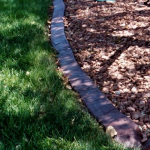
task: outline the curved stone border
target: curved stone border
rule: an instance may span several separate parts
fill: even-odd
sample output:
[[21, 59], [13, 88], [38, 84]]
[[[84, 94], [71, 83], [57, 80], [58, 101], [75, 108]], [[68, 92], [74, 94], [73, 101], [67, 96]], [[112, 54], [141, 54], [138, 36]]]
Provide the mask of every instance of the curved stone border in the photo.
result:
[[92, 115], [96, 118], [98, 122], [102, 123], [105, 127], [109, 126], [113, 126], [116, 130], [118, 134], [115, 140], [124, 145], [127, 147], [141, 147], [141, 142], [140, 144], [141, 137], [139, 133], [138, 126], [133, 121], [116, 109], [113, 105], [104, 95], [94, 83], [85, 73], [80, 67], [76, 61], [74, 57], [74, 55], [66, 37], [64, 31], [64, 26], [63, 19], [64, 15], [65, 7], [63, 0], [54, 0], [53, 2], [54, 8], [52, 20], [51, 25], [51, 40], [53, 47], [57, 50], [58, 54], [59, 52], [58, 57], [61, 69], [66, 77], [67, 77], [71, 85], [76, 92], [78, 92], [81, 97], [82, 101]]

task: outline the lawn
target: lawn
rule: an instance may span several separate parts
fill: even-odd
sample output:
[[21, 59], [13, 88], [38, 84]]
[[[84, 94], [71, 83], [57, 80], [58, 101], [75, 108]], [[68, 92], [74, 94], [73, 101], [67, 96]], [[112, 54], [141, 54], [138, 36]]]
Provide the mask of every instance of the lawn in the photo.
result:
[[74, 92], [66, 88], [63, 82], [63, 78], [62, 74], [58, 69], [56, 63], [56, 52], [51, 46], [48, 37], [47, 18], [48, 20], [48, 7], [52, 5], [51, 0], [0, 0], [0, 8], [1, 12], [0, 19], [0, 150], [123, 150], [124, 148], [113, 142], [105, 134], [101, 126], [91, 117], [87, 111], [78, 100], [80, 98]]

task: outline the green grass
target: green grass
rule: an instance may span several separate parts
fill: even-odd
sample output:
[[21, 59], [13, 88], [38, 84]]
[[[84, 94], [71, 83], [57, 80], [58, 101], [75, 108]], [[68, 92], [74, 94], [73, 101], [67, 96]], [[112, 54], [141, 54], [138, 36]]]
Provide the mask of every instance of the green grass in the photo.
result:
[[74, 92], [66, 89], [63, 83], [61, 73], [57, 71], [55, 52], [50, 45], [47, 34], [46, 20], [48, 19], [48, 7], [52, 5], [50, 0], [0, 0], [0, 77], [0, 150], [122, 150], [123, 148], [111, 141], [103, 132], [102, 128], [97, 123], [81, 106], [77, 100], [77, 97]]

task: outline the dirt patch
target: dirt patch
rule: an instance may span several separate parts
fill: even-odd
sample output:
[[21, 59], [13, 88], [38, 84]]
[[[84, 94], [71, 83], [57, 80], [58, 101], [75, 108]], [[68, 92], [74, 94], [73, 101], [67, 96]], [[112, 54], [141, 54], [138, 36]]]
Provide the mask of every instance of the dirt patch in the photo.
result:
[[112, 101], [115, 107], [119, 109], [122, 113], [129, 117], [136, 123], [140, 126], [143, 131], [143, 141], [147, 141], [147, 137], [150, 137], [150, 7], [141, 4], [142, 1], [127, 0], [125, 1], [121, 0], [117, 0], [116, 3], [111, 4], [104, 2], [99, 2], [84, 0], [65, 0], [66, 7], [65, 18], [64, 17], [65, 25], [65, 30], [66, 36], [73, 50], [76, 59], [83, 70], [91, 77], [108, 99]]

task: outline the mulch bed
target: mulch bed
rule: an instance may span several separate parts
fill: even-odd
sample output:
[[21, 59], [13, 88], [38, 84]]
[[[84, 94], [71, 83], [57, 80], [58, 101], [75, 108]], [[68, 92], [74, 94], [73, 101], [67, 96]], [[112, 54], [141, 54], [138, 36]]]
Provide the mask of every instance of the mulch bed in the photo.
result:
[[93, 0], [65, 0], [66, 10], [64, 19], [66, 36], [73, 50], [76, 59], [83, 70], [91, 77], [108, 99], [112, 101], [114, 106], [124, 114], [138, 124], [143, 133], [143, 137], [142, 142], [145, 142], [150, 135], [150, 7], [141, 5], [142, 1], [130, 0], [117, 0], [116, 3], [97, 2]]

